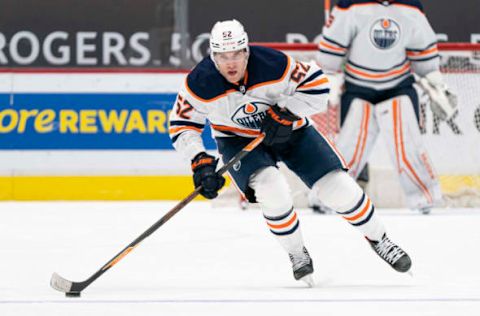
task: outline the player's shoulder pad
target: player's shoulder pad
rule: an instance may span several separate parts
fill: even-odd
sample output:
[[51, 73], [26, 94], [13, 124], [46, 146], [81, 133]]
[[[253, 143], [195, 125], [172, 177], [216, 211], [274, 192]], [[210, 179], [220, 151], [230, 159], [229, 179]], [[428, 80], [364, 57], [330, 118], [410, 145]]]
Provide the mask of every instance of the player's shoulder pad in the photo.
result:
[[288, 69], [289, 65], [289, 57], [282, 52], [271, 48], [260, 46], [250, 46], [250, 55], [247, 67], [249, 80], [249, 87], [260, 83], [264, 83], [281, 79]]
[[424, 9], [422, 3], [418, 0], [395, 0], [394, 3], [401, 4], [413, 7], [420, 10], [422, 12], [424, 12]]
[[338, 0], [336, 4], [336, 6], [342, 9], [347, 9], [354, 5], [361, 4], [368, 4], [366, 3], [378, 4], [378, 2], [374, 0]]
[[193, 69], [188, 75], [186, 81], [187, 89], [196, 96], [204, 100], [208, 100], [213, 99], [218, 96], [225, 92], [226, 88], [223, 76], [219, 72], [216, 68], [215, 65], [208, 55], [200, 63], [196, 65]]

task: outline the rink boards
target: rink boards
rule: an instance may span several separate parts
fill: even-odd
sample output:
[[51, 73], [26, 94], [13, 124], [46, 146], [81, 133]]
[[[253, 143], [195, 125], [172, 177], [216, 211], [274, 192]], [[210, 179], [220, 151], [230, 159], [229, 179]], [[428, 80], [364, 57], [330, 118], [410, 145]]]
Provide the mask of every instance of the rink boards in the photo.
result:
[[[0, 199], [31, 200], [69, 199], [81, 200], [98, 199], [102, 200], [157, 199], [179, 199], [192, 189], [189, 164], [173, 150], [168, 133], [168, 116], [181, 83], [185, 76], [184, 72], [156, 73], [78, 72], [74, 73], [52, 72], [46, 73], [2, 73], [0, 77]], [[216, 148], [207, 128], [203, 139], [210, 150]]]
[[[67, 199], [82, 200], [112, 200], [177, 199], [182, 198], [192, 190], [189, 163], [173, 151], [168, 134], [168, 114], [172, 107], [177, 92], [185, 76], [185, 72], [81, 72], [26, 72], [0, 73], [0, 195], [0, 199], [33, 200]], [[426, 139], [436, 170], [444, 177], [470, 177], [474, 187], [480, 189], [478, 182], [480, 152], [477, 145], [480, 141], [480, 107], [476, 104], [467, 104], [465, 100], [479, 100], [478, 96], [470, 95], [461, 102], [464, 96], [460, 95], [461, 111], [455, 122], [461, 133], [455, 133], [455, 128], [445, 123], [435, 124], [429, 112], [426, 116]], [[392, 168], [388, 156], [380, 147], [373, 156], [373, 164], [382, 170]], [[204, 139], [209, 149], [215, 148], [208, 129]], [[478, 93], [472, 86], [470, 90]]]

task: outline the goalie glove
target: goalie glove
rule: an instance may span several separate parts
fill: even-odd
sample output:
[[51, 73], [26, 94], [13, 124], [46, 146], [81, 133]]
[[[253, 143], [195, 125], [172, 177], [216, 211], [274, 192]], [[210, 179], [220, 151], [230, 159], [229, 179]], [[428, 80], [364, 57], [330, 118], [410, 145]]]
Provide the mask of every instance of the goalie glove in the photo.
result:
[[428, 74], [424, 77], [420, 78], [419, 83], [429, 96], [431, 101], [431, 109], [439, 118], [443, 120], [447, 120], [451, 118], [458, 111], [457, 106], [457, 97], [454, 93], [449, 90], [443, 80], [441, 73], [438, 71], [433, 71]]

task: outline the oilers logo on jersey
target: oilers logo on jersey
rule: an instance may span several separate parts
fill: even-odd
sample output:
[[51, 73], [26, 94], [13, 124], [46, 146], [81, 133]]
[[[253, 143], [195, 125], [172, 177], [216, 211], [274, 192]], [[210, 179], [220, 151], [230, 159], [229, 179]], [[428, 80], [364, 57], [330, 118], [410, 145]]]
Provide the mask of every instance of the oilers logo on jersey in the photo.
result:
[[252, 129], [260, 129], [262, 122], [266, 115], [265, 113], [269, 106], [269, 104], [261, 102], [250, 102], [240, 106], [234, 113], [231, 117], [232, 121], [244, 127]]
[[345, 70], [345, 80], [354, 85], [376, 90], [385, 90], [394, 88], [402, 84], [408, 85], [414, 82], [412, 71], [422, 76], [438, 68], [439, 60], [436, 36], [429, 23], [423, 11], [423, 7], [418, 0], [400, 0], [384, 2], [369, 0], [340, 0], [331, 12], [336, 17], [329, 27], [323, 27], [322, 38], [319, 44], [320, 52], [318, 59], [323, 67], [332, 73]]
[[383, 18], [376, 21], [373, 25], [371, 29], [370, 36], [372, 41], [377, 48], [384, 49], [388, 49], [394, 46], [399, 42], [400, 34], [400, 28], [398, 23], [391, 19], [387, 18]]

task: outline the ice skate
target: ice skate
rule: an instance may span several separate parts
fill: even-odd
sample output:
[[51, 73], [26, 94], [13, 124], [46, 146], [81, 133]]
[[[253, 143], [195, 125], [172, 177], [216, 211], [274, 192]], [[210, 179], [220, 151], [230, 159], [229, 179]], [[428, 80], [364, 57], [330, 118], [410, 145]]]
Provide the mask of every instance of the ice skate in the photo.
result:
[[431, 213], [431, 207], [427, 206], [423, 207], [420, 207], [413, 210], [420, 213], [420, 214], [427, 215]]
[[317, 214], [321, 214], [323, 215], [333, 212], [325, 206], [320, 204], [318, 205], [309, 205], [313, 212]]
[[380, 241], [376, 241], [368, 240], [373, 250], [385, 261], [394, 269], [399, 272], [406, 272], [410, 270], [412, 263], [410, 258], [406, 252], [402, 250], [399, 246], [394, 243], [384, 234]]
[[316, 192], [312, 191], [310, 191], [308, 197], [308, 206], [314, 213], [323, 215], [325, 214], [332, 213], [332, 210], [320, 202], [316, 195]]
[[289, 256], [292, 263], [292, 267], [295, 280], [300, 280], [306, 283], [310, 287], [314, 287], [314, 281], [312, 275], [313, 271], [314, 272], [312, 260], [308, 252], [304, 246], [302, 252], [298, 253], [290, 253]]

